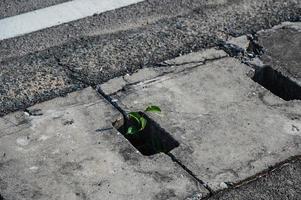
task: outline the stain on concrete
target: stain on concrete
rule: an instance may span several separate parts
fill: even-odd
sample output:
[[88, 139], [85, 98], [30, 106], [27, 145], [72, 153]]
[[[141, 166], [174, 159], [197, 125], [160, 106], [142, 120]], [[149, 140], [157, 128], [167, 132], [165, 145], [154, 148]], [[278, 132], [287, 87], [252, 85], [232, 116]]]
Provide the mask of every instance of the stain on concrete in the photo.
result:
[[152, 199], [155, 200], [165, 200], [174, 199], [176, 196], [175, 191], [171, 189], [163, 189], [162, 191], [155, 195], [156, 196]]

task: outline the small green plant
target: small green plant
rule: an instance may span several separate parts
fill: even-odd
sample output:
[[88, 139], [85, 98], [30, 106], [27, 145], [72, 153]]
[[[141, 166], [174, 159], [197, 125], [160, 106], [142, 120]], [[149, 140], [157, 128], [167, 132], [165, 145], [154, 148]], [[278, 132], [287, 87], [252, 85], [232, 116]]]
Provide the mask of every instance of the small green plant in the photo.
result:
[[[127, 134], [130, 135], [134, 135], [145, 129], [145, 128], [147, 124], [147, 119], [142, 116], [139, 112], [131, 112], [128, 114], [128, 118], [133, 122], [127, 129]], [[150, 112], [157, 113], [161, 112], [161, 108], [155, 105], [150, 105], [152, 106], [148, 106], [144, 111], [145, 112]]]

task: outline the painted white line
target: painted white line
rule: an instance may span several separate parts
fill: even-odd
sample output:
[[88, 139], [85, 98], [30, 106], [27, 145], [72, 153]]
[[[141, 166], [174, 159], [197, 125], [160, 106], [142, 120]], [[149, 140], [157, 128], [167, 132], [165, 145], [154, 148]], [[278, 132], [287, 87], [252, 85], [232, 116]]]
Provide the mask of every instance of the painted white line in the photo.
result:
[[123, 7], [143, 1], [144, 0], [76, 0], [72, 1], [59, 4], [45, 8], [22, 14], [15, 16], [10, 17], [0, 20], [0, 40], [2, 40], [22, 35], [43, 29], [58, 25], [90, 16], [94, 14], [98, 14], [106, 11], [113, 10], [118, 8]]

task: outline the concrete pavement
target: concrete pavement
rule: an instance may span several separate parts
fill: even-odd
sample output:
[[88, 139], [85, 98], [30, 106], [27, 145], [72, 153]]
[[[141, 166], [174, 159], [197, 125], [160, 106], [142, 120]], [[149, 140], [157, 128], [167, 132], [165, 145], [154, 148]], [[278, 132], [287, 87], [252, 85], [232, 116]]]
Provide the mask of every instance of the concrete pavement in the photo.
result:
[[[120, 87], [124, 89], [108, 92], [121, 108], [129, 112], [142, 110], [150, 104], [160, 105], [163, 115], [150, 115], [165, 130], [171, 134], [181, 145], [170, 152], [175, 158], [189, 169], [201, 180], [208, 184], [212, 190], [217, 191], [227, 187], [227, 184], [234, 185], [292, 156], [300, 155], [301, 121], [293, 116], [301, 114], [301, 106], [300, 101], [287, 102], [274, 95], [252, 80], [250, 76], [252, 70], [249, 66], [242, 64], [237, 59], [225, 57], [219, 52], [214, 53], [214, 49], [204, 52], [189, 54], [167, 62], [181, 70], [178, 72], [174, 72], [141, 81], [133, 80]], [[106, 84], [103, 91], [108, 91]], [[115, 84], [113, 79], [110, 84]], [[120, 85], [120, 80], [115, 83]]]
[[300, 199], [301, 193], [301, 179], [300, 181], [301, 173], [301, 162], [299, 158], [291, 162], [289, 162], [282, 166], [261, 176], [261, 177], [256, 180], [238, 187], [218, 193], [212, 197], [208, 198], [208, 200], [248, 200], [253, 199], [276, 200], [296, 200]]
[[[1, 74], [0, 162], [0, 199], [142, 199], [287, 199], [300, 199], [300, 149], [301, 121], [299, 53], [300, 23], [278, 24], [284, 20], [300, 20], [300, 7], [297, 1], [275, 1], [253, 2], [254, 8], [246, 1], [218, 2], [209, 6], [169, 18], [165, 16], [158, 21], [141, 27], [116, 33], [76, 39], [63, 45], [26, 55], [32, 48], [14, 57], [6, 56], [0, 64]], [[142, 110], [149, 104], [158, 104], [164, 112], [160, 115], [149, 115], [144, 141], [145, 145], [132, 144], [112, 126], [120, 127], [122, 120], [121, 113]], [[150, 149], [148, 139], [158, 134], [160, 148]], [[8, 40], [0, 44], [5, 45], [14, 40]], [[268, 30], [273, 23], [278, 25]], [[200, 18], [208, 21], [199, 22]], [[202, 49], [209, 46], [216, 48]], [[133, 9], [141, 4], [128, 8]], [[91, 86], [95, 88], [82, 89]], [[187, 55], [175, 56], [183, 53]], [[14, 41], [23, 41], [18, 38]]]
[[22, 199], [41, 200], [66, 199], [70, 200], [87, 199], [117, 199], [138, 199], [198, 199], [207, 196], [208, 192], [200, 183], [167, 156], [163, 154], [146, 157], [142, 155], [120, 134], [112, 127], [112, 121], [121, 114], [103, 98], [97, 95], [95, 90], [89, 88], [78, 92], [72, 93], [63, 98], [57, 98], [51, 101], [36, 105], [30, 108], [25, 112], [17, 112], [0, 119], [1, 130], [0, 139], [1, 170], [0, 177], [1, 194], [5, 200], [17, 200]]

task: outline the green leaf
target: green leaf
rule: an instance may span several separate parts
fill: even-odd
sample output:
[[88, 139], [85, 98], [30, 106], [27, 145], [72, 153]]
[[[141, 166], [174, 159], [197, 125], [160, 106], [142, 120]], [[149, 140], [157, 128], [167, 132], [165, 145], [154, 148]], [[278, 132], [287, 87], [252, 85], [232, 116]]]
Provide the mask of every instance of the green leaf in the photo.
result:
[[159, 107], [155, 105], [150, 105], [152, 106], [148, 106], [145, 110], [147, 112], [161, 112], [161, 111], [160, 107]]
[[128, 127], [127, 134], [130, 135], [136, 134], [138, 131], [139, 130], [135, 127], [133, 126], [129, 126], [131, 127]]
[[131, 118], [135, 120], [138, 124], [140, 124], [140, 120], [141, 116], [138, 112], [130, 112], [129, 114], [129, 118]]
[[144, 117], [140, 117], [140, 124], [141, 126], [140, 131], [144, 129], [146, 127], [147, 121]]

